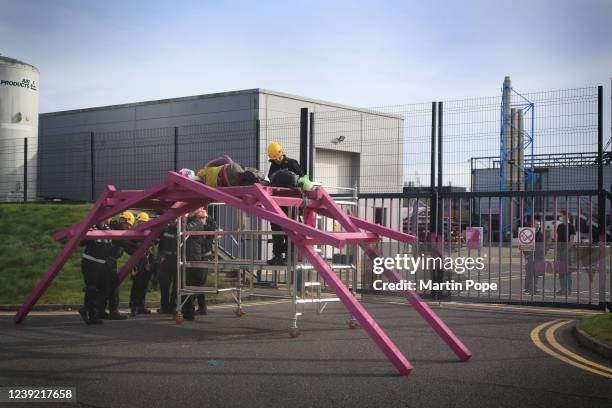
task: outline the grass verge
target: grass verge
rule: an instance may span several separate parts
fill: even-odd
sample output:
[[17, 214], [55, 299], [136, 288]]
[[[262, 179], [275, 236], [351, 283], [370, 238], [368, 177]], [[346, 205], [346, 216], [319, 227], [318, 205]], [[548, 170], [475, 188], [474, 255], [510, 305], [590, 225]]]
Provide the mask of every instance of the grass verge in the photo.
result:
[[583, 330], [593, 337], [611, 346], [612, 346], [612, 313], [606, 313], [586, 317], [582, 319], [580, 326]]
[[[2, 263], [0, 267], [0, 304], [21, 304], [41, 277], [45, 273], [64, 245], [53, 240], [52, 233], [67, 227], [82, 220], [92, 205], [84, 204], [0, 204], [0, 259]], [[83, 281], [80, 266], [81, 246], [72, 255], [38, 302], [40, 304], [77, 304], [83, 302]], [[120, 294], [120, 301], [128, 301], [131, 284], [129, 277], [121, 287]], [[159, 293], [149, 293], [147, 300], [159, 300]], [[120, 260], [120, 266], [128, 259], [125, 255]]]

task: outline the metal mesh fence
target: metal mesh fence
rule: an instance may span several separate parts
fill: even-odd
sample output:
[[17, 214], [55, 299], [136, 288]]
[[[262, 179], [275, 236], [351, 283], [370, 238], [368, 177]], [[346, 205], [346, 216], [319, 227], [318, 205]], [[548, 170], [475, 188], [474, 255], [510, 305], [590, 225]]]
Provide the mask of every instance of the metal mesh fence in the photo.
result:
[[92, 134], [83, 132], [50, 136], [40, 143], [39, 153], [38, 196], [50, 199], [65, 199], [77, 201], [86, 201], [92, 199]]
[[[78, 201], [93, 200], [110, 183], [121, 189], [143, 189], [163, 179], [167, 171], [183, 168], [198, 169], [211, 159], [227, 154], [243, 165], [257, 167], [267, 174], [269, 167], [266, 148], [273, 141], [279, 142], [289, 157], [300, 159], [300, 115], [286, 117], [125, 131], [44, 135], [37, 147], [34, 140], [29, 140], [26, 178], [23, 166], [25, 150], [24, 139], [4, 140], [0, 146], [0, 201], [23, 200], [25, 184], [29, 200], [57, 198]], [[314, 180], [320, 182], [332, 193], [340, 193], [355, 187], [362, 193], [398, 193], [405, 189], [414, 192], [424, 191], [430, 186], [432, 129], [437, 127], [430, 102], [365, 109], [315, 110], [308, 136], [314, 139], [314, 168], [310, 172]], [[511, 107], [525, 112], [520, 162], [513, 165], [522, 171], [533, 170], [530, 180], [525, 179], [524, 190], [547, 191], [597, 188], [598, 114], [598, 87], [583, 88], [512, 95]], [[442, 120], [442, 163], [443, 185], [455, 191], [491, 192], [503, 190], [502, 160], [502, 96], [444, 101]], [[603, 186], [607, 189], [612, 183], [609, 152], [604, 152]]]
[[277, 142], [281, 144], [286, 155], [291, 158], [298, 160], [300, 156], [300, 116], [292, 116], [294, 117], [274, 118], [260, 121], [260, 136], [261, 142], [260, 161], [261, 165], [260, 168], [267, 176], [270, 165], [267, 154], [266, 147], [273, 142]]
[[223, 155], [229, 155], [237, 162], [243, 165], [252, 167], [256, 166], [255, 152], [256, 148], [255, 121], [237, 121], [235, 122], [225, 122], [181, 127], [177, 128], [177, 147], [178, 151], [177, 164], [177, 169], [188, 168], [196, 170], [203, 167], [207, 162]]
[[[534, 169], [533, 185], [524, 188], [543, 191], [581, 188], [586, 189], [596, 188], [598, 137], [598, 96], [597, 87], [589, 87], [512, 95], [511, 108], [525, 111], [524, 120], [524, 136], [522, 170]], [[502, 120], [501, 116], [502, 96], [443, 101], [442, 138], [443, 185], [471, 191], [500, 191], [500, 147]], [[431, 103], [376, 108], [377, 111], [389, 112], [404, 118], [404, 181], [406, 185], [418, 187], [429, 184], [431, 143]], [[603, 184], [609, 187], [611, 180], [606, 179]]]
[[29, 141], [29, 150], [27, 150], [24, 139], [6, 139], [1, 141], [0, 148], [0, 201], [11, 202], [18, 201], [22, 201], [25, 196], [32, 198], [35, 197], [36, 187], [36, 155], [31, 152], [35, 152], [37, 146], [31, 141]]

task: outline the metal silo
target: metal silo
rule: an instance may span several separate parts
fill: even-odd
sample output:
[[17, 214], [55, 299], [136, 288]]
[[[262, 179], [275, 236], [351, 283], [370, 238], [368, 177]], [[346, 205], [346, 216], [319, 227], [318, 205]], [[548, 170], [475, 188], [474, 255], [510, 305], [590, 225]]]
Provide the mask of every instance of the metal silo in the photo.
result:
[[39, 74], [38, 69], [31, 65], [8, 57], [0, 56], [0, 201], [11, 201], [34, 200], [36, 195], [37, 162], [38, 142], [38, 108]]

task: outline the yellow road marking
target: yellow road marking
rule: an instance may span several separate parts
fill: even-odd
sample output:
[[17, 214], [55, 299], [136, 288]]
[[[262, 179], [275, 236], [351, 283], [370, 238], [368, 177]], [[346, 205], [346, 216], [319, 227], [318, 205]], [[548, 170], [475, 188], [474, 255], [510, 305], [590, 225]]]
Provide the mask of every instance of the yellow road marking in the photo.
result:
[[602, 370], [608, 372], [612, 374], [612, 368], [602, 365], [587, 359], [579, 355], [574, 353], [563, 346], [555, 339], [554, 333], [557, 329], [571, 322], [570, 320], [564, 322], [560, 322], [552, 326], [546, 331], [545, 336], [548, 342], [556, 349], [562, 353], [576, 360]]
[[[539, 335], [543, 328], [549, 326], [546, 333], [547, 341], [550, 336], [554, 337], [554, 332], [561, 326], [568, 323], [570, 321], [557, 319], [550, 322], [547, 322], [540, 325], [533, 329], [530, 335], [532, 341], [539, 349], [553, 357], [583, 370], [608, 378], [612, 378], [612, 373], [610, 373], [593, 368], [570, 359], [563, 355], [551, 349], [541, 341]], [[592, 364], [596, 363], [590, 362]]]
[[504, 304], [467, 303], [459, 302], [447, 302], [440, 305], [447, 308], [466, 309], [470, 308], [481, 309], [497, 309], [517, 311], [541, 313], [544, 312], [567, 315], [593, 315], [603, 313], [599, 311], [579, 310], [552, 308], [526, 305], [522, 306], [516, 306]]

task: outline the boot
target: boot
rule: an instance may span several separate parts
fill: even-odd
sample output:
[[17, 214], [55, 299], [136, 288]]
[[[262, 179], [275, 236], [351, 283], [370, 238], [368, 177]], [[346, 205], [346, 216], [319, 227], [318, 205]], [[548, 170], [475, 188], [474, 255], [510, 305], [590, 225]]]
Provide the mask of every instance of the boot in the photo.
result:
[[146, 308], [144, 300], [140, 302], [139, 303], [137, 310], [137, 313], [140, 314], [151, 314], [151, 310]]
[[202, 315], [207, 315], [207, 306], [205, 302], [203, 305], [199, 306], [198, 311], [199, 314]]
[[89, 313], [89, 320], [90, 324], [103, 324], [103, 320], [101, 320], [97, 313], [96, 314], [95, 310]]
[[126, 320], [128, 317], [119, 313], [118, 311], [114, 311], [109, 313], [109, 320]]
[[81, 317], [86, 324], [89, 325], [91, 324], [89, 316], [86, 308], [84, 307], [83, 307], [79, 309], [78, 312]]
[[286, 264], [286, 261], [282, 255], [275, 255], [272, 259], [268, 260], [267, 263], [269, 265], [281, 265]]

